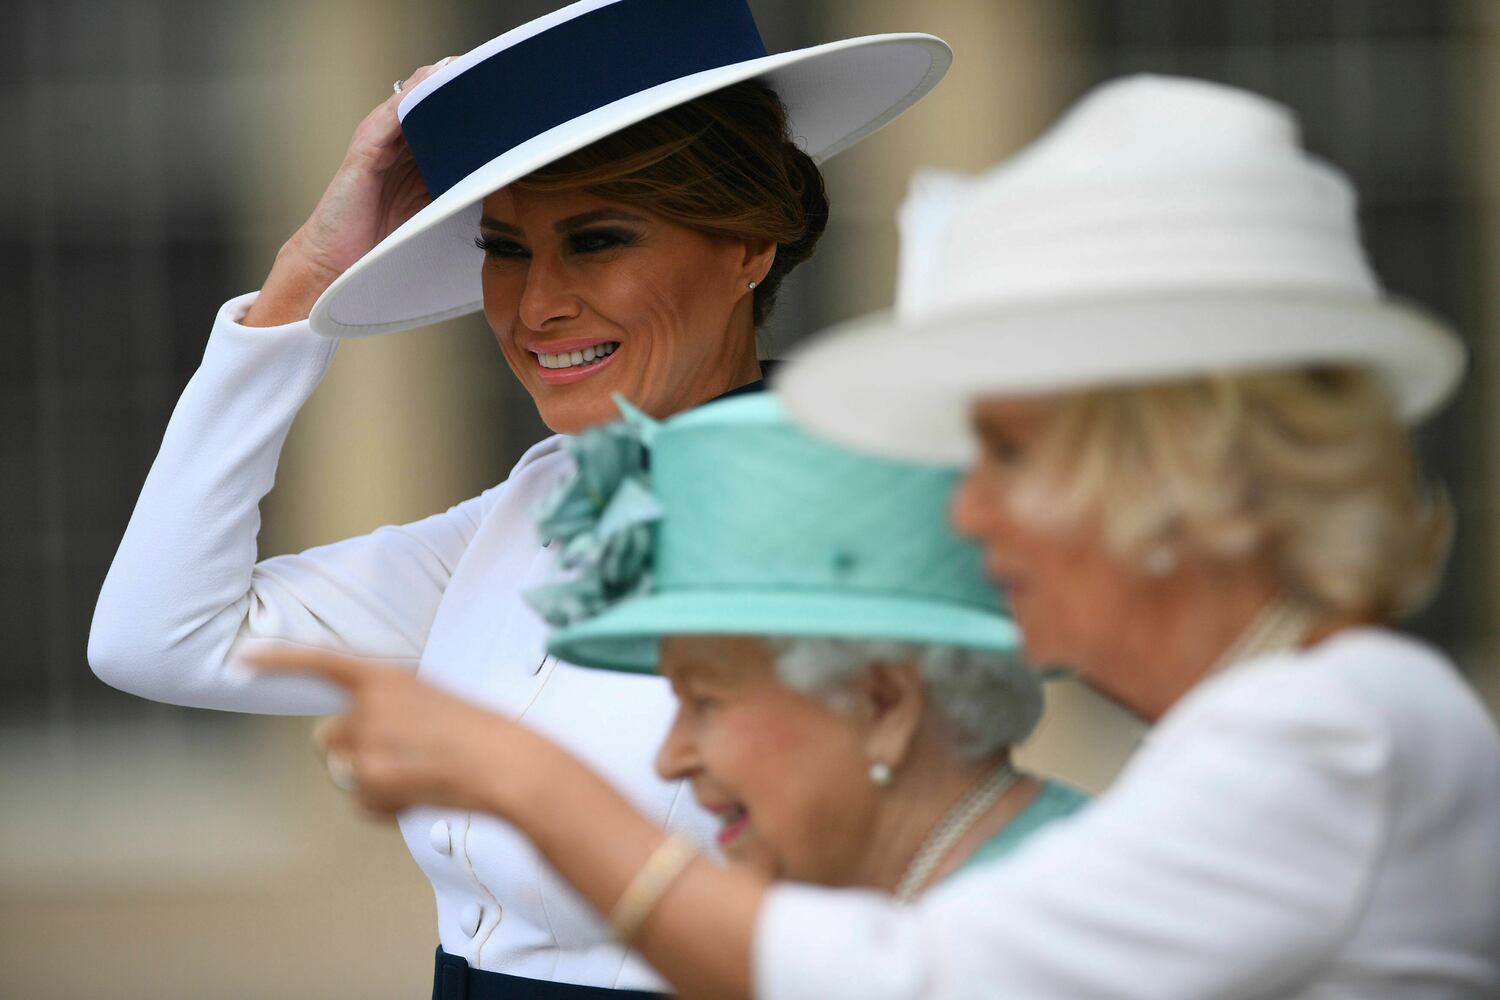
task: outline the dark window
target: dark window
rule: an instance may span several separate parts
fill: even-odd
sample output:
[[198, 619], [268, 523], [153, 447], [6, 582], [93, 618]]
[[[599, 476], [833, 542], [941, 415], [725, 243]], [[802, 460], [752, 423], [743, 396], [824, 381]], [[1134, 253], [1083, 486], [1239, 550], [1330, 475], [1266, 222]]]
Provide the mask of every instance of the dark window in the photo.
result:
[[[1447, 0], [1424, 2], [1304, 2], [1300, 0], [1236, 0], [1206, 4], [1198, 0], [1134, 0], [1086, 5], [1092, 76], [1097, 80], [1129, 72], [1183, 73], [1246, 87], [1285, 102], [1298, 114], [1307, 146], [1351, 175], [1359, 191], [1365, 242], [1384, 285], [1392, 295], [1415, 300], [1453, 323], [1473, 347], [1479, 326], [1475, 241], [1467, 220], [1478, 217], [1477, 197], [1464, 177], [1462, 152], [1471, 141], [1463, 86], [1465, 53], [1482, 6]], [[1473, 456], [1481, 454], [1482, 407], [1473, 376], [1453, 405], [1417, 433], [1428, 472], [1452, 491], [1462, 538], [1474, 539], [1493, 518]], [[1483, 545], [1455, 545], [1441, 593], [1411, 627], [1461, 658], [1480, 649], [1483, 641], [1485, 553]]]

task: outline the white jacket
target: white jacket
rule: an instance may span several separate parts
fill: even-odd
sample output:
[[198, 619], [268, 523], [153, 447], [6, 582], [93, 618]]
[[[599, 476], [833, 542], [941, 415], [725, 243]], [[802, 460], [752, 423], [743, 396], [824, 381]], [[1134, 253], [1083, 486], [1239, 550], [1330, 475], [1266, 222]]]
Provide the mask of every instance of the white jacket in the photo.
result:
[[[549, 574], [552, 556], [538, 544], [529, 511], [572, 467], [554, 436], [528, 450], [505, 482], [441, 514], [300, 553], [257, 562], [258, 504], [273, 484], [279, 453], [294, 416], [326, 371], [337, 342], [313, 334], [305, 323], [254, 329], [238, 324], [254, 295], [232, 300], [221, 308], [202, 363], [181, 397], [99, 598], [89, 642], [89, 661], [103, 681], [143, 697], [188, 706], [263, 713], [318, 714], [338, 709], [337, 695], [319, 682], [294, 678], [255, 679], [230, 666], [235, 645], [244, 638], [273, 638], [387, 659], [454, 693], [527, 722], [587, 760], [651, 818], [709, 845], [713, 823], [682, 784], [661, 782], [653, 771], [653, 755], [676, 704], [662, 679], [585, 670], [544, 655], [545, 625], [519, 596]], [[399, 820], [407, 845], [435, 888], [441, 947], [478, 968], [534, 978], [606, 987], [658, 990], [662, 983], [638, 957], [611, 943], [601, 922], [513, 828], [490, 816], [416, 808]]]
[[1160, 721], [1114, 786], [1080, 813], [1041, 832], [1007, 860], [932, 891], [908, 911], [868, 892], [785, 886], [773, 889], [757, 920], [754, 994], [766, 1000], [1007, 1000], [1472, 1000], [1500, 997], [1500, 737], [1481, 704], [1446, 660], [1429, 648], [1384, 630], [1362, 629], [1339, 634], [1310, 650], [1260, 658], [1202, 683]]

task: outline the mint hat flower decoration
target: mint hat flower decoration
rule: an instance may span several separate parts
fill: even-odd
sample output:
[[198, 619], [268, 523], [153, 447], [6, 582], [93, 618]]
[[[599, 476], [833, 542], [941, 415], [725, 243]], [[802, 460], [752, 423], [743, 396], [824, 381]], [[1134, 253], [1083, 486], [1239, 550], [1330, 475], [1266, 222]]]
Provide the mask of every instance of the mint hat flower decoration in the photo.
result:
[[654, 528], [664, 510], [649, 488], [646, 453], [655, 422], [616, 394], [615, 400], [625, 419], [590, 429], [563, 444], [575, 462], [575, 471], [532, 512], [543, 544], [561, 543], [558, 565], [563, 577], [557, 582], [529, 590], [524, 597], [547, 623], [560, 628], [596, 616], [606, 607], [649, 590]]
[[775, 397], [759, 393], [710, 402], [658, 423], [621, 403], [626, 420], [592, 430], [569, 442], [578, 469], [538, 511], [542, 534], [561, 543], [560, 580], [530, 592], [527, 599], [556, 629], [548, 639], [548, 651], [572, 665], [636, 672], [655, 672], [663, 637], [686, 635], [814, 636], [892, 640], [1016, 652], [1019, 636], [1000, 595], [985, 578], [978, 548], [952, 531], [946, 513], [958, 476], [952, 469], [874, 458], [814, 440], [790, 424]]

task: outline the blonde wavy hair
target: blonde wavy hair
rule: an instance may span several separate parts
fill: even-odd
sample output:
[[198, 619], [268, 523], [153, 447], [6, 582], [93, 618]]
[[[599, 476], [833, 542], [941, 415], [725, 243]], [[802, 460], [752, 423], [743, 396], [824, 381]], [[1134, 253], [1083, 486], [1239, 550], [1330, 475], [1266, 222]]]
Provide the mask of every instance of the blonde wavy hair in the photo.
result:
[[1110, 549], [1145, 570], [1189, 553], [1227, 560], [1261, 559], [1277, 577], [1285, 595], [1319, 614], [1385, 623], [1418, 608], [1438, 580], [1451, 535], [1452, 513], [1445, 493], [1421, 479], [1409, 437], [1382, 382], [1363, 370], [1339, 367], [1226, 376], [1068, 394], [1024, 464], [1014, 495], [1017, 516], [1036, 526], [1068, 527], [1095, 518]]

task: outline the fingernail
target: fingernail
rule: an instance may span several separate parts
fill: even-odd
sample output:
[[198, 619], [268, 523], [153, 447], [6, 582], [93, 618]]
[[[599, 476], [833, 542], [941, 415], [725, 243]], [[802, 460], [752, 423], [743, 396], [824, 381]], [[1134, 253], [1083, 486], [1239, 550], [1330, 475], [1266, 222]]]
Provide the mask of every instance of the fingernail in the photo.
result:
[[435, 68], [439, 69], [445, 66], [451, 62], [457, 57], [451, 55], [446, 57], [436, 64]]

